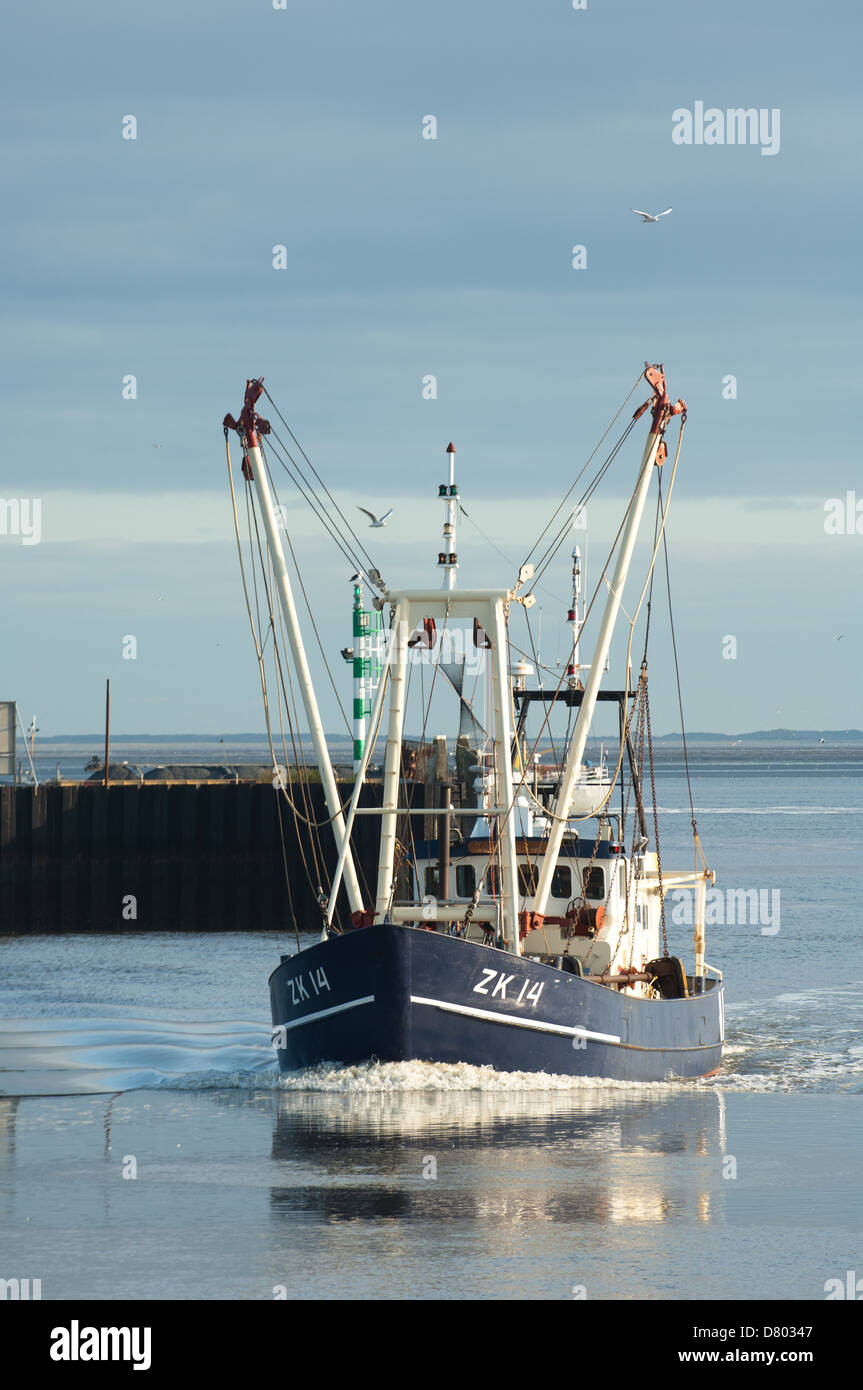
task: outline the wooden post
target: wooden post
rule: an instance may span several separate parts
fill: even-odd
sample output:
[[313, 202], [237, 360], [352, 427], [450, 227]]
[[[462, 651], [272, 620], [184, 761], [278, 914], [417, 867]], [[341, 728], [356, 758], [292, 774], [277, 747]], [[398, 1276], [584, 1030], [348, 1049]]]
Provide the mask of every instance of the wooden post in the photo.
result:
[[110, 679], [106, 679], [106, 686], [105, 738], [104, 786], [107, 788], [109, 784], [109, 754], [110, 732]]

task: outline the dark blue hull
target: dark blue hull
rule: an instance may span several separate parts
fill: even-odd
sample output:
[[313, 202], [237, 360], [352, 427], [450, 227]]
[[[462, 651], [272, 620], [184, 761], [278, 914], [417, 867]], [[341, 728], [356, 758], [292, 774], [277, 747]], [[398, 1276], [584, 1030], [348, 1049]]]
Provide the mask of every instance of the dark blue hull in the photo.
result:
[[285, 959], [270, 977], [272, 1017], [281, 1070], [296, 1070], [324, 1061], [343, 1062], [419, 1060], [492, 1066], [501, 1071], [530, 1071], [641, 1082], [709, 1075], [720, 1066], [724, 1028], [722, 985], [710, 980], [704, 993], [683, 999], [649, 1000], [629, 997], [553, 967], [439, 933], [387, 924], [358, 930], [331, 939]]

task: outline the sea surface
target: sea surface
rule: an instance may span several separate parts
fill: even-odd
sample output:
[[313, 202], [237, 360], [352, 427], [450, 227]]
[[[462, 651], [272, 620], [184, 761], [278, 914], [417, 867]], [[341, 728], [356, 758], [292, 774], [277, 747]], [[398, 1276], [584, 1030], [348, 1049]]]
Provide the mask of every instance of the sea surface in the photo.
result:
[[[719, 1075], [687, 1084], [632, 1085], [423, 1063], [320, 1068], [279, 1078], [269, 1040], [267, 977], [292, 940], [279, 930], [208, 935], [175, 933], [0, 938], [0, 1278], [41, 1279], [42, 1298], [299, 1299], [824, 1299], [826, 1282], [863, 1269], [861, 1166], [863, 1067], [863, 763], [850, 753], [775, 748], [698, 755], [692, 777], [699, 833], [718, 884], [706, 956], [726, 977], [728, 1040]], [[663, 866], [690, 867], [693, 843], [686, 780], [679, 765], [667, 764], [656, 774]], [[691, 926], [676, 921], [669, 901], [671, 948], [691, 961]]]

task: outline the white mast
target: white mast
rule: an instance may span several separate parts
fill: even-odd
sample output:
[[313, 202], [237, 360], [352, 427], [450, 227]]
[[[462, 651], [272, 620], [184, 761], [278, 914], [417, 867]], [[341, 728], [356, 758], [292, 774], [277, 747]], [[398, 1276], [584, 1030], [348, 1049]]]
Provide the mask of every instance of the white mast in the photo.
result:
[[[517, 914], [518, 891], [515, 817], [512, 812], [513, 794], [511, 696], [507, 656], [506, 611], [515, 594], [507, 591], [439, 590], [386, 593], [387, 601], [396, 607], [396, 618], [391, 629], [388, 729], [381, 815], [380, 849], [374, 919], [383, 922], [390, 909], [395, 861], [399, 785], [401, 781], [401, 753], [405, 711], [406, 670], [409, 657], [408, 638], [418, 624], [429, 619], [440, 625], [478, 622], [491, 643], [491, 675], [494, 704], [494, 740], [496, 779], [494, 805], [485, 807], [493, 839], [495, 822], [500, 826], [499, 843], [495, 843], [495, 856], [499, 851], [502, 870], [503, 932], [509, 951], [520, 955]], [[435, 920], [449, 921], [463, 913], [465, 904], [439, 900]], [[411, 921], [418, 915], [416, 906], [392, 908], [393, 921]], [[377, 695], [371, 722], [376, 727], [382, 707], [386, 670]], [[483, 907], [481, 920], [497, 921], [496, 914]]]
[[492, 674], [495, 721], [495, 764], [497, 805], [505, 811], [500, 821], [499, 843], [502, 875], [502, 930], [507, 949], [517, 956], [521, 954], [518, 912], [519, 890], [512, 757], [513, 733], [511, 717], [512, 699], [508, 660], [505, 599], [497, 598], [493, 608]]
[[662, 365], [646, 368], [645, 377], [654, 390], [652, 426], [645, 446], [637, 485], [629, 506], [613, 577], [609, 584], [609, 593], [592, 660], [589, 674], [555, 803], [550, 833], [544, 854], [532, 912], [524, 914], [530, 927], [539, 927], [544, 916], [571, 805], [573, 792], [580, 773], [582, 759], [597, 700], [599, 687], [608, 656], [614, 628], [633, 552], [665, 426], [670, 415], [685, 412], [685, 402], [679, 401], [672, 407], [667, 396]]
[[[269, 433], [269, 424], [256, 415], [254, 407], [263, 390], [262, 379], [247, 381], [244, 405], [239, 421], [228, 415], [224, 421], [225, 428], [238, 429], [245, 455], [244, 472], [255, 484], [277, 587], [290, 643], [307, 720], [314, 747], [336, 843], [341, 852], [345, 836], [345, 822], [303, 642], [288, 572], [259, 443], [259, 433]], [[363, 912], [363, 899], [349, 847], [345, 853], [344, 877], [352, 912]], [[329, 907], [330, 915], [336, 906], [333, 902]]]
[[383, 790], [378, 871], [374, 916], [382, 921], [388, 909], [391, 893], [395, 862], [398, 798], [401, 764], [401, 752], [405, 710], [408, 627], [402, 616], [407, 606], [396, 601], [396, 617], [390, 635], [392, 646], [387, 740], [383, 780]]
[[[389, 679], [390, 666], [397, 649], [397, 636], [401, 630], [401, 610], [396, 607], [392, 627], [393, 640], [388, 642], [370, 716], [370, 730], [372, 737], [366, 740], [356, 777], [346, 822], [346, 831], [332, 881], [330, 906], [327, 920], [328, 924], [332, 921], [335, 900], [342, 877], [351, 834], [376, 732], [381, 720], [385, 695]], [[376, 913], [372, 912], [369, 917], [373, 920]]]

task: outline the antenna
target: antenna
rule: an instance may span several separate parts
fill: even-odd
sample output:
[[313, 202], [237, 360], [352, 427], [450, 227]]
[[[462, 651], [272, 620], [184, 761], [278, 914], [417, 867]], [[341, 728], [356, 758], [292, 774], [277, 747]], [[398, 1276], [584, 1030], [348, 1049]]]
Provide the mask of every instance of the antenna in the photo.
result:
[[572, 604], [566, 617], [571, 628], [572, 638], [572, 653], [570, 663], [567, 667], [567, 681], [570, 688], [575, 690], [582, 689], [580, 675], [579, 642], [582, 623], [580, 608], [581, 584], [582, 571], [581, 564], [581, 548], [576, 544], [572, 550]]
[[446, 450], [449, 461], [449, 483], [439, 484], [439, 498], [445, 502], [445, 517], [443, 527], [443, 549], [438, 556], [438, 565], [444, 570], [443, 588], [451, 591], [455, 588], [456, 572], [458, 565], [456, 550], [457, 517], [459, 502], [458, 486], [455, 482], [455, 445], [450, 441]]

